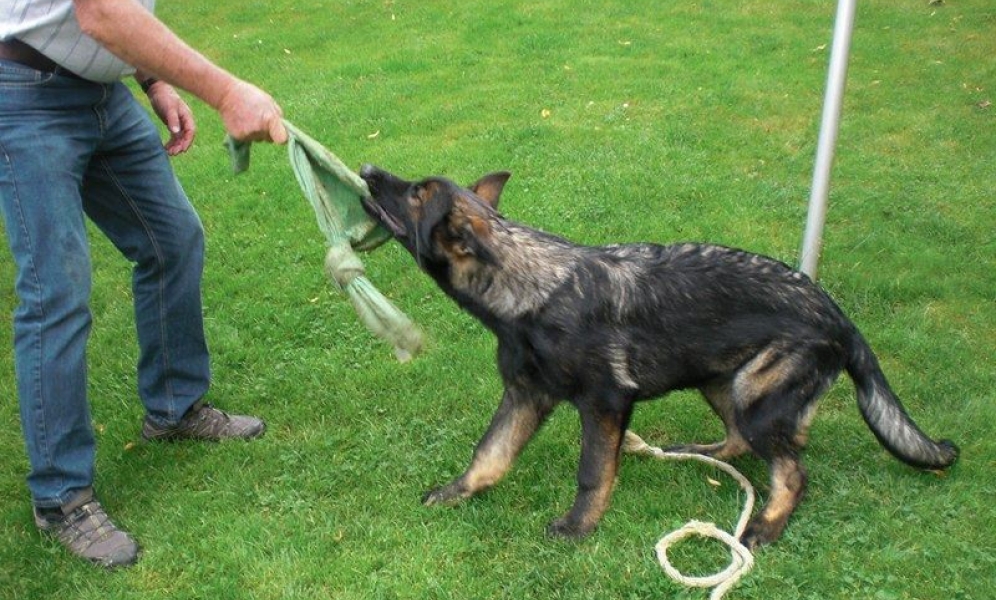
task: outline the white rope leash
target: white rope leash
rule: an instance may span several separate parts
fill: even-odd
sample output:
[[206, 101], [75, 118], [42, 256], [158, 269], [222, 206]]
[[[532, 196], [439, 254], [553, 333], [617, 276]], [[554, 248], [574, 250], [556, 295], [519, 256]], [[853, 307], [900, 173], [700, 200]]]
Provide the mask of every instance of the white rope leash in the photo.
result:
[[[663, 460], [697, 460], [721, 469], [735, 479], [748, 495], [733, 535], [720, 529], [713, 523], [705, 523], [693, 520], [689, 522], [681, 528], [662, 537], [655, 547], [658, 560], [665, 573], [674, 580], [691, 587], [713, 588], [709, 600], [720, 600], [753, 566], [754, 560], [751, 551], [739, 541], [752, 512], [755, 499], [755, 491], [750, 482], [731, 465], [704, 455], [691, 453], [665, 452], [661, 448], [649, 446], [643, 439], [631, 431], [626, 430], [622, 449], [627, 453], [647, 455]], [[697, 577], [684, 575], [673, 566], [667, 556], [667, 549], [675, 543], [693, 535], [715, 538], [729, 546], [731, 554], [731, 561], [727, 568], [714, 575]]]

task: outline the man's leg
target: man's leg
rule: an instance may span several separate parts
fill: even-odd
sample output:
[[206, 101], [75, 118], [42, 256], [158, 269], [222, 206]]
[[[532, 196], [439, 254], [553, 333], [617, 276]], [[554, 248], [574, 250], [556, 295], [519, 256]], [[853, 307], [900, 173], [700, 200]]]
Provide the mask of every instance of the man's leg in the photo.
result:
[[38, 527], [55, 535], [72, 553], [107, 566], [130, 564], [138, 557], [136, 542], [112, 524], [93, 495], [95, 443], [88, 406], [85, 350], [91, 322], [88, 304], [91, 287], [90, 260], [79, 185], [100, 130], [90, 107], [102, 97], [104, 87], [3, 62], [0, 68], [0, 206], [17, 272], [15, 286], [19, 301], [13, 320], [15, 361], [22, 426], [31, 469], [28, 478]]
[[201, 299], [201, 282], [204, 252], [203, 230], [197, 215], [174, 176], [158, 132], [146, 113], [123, 84], [111, 86], [108, 101], [98, 106], [98, 114], [107, 127], [83, 181], [83, 205], [86, 213], [134, 266], [132, 283], [140, 354], [138, 366], [138, 390], [149, 416], [154, 422], [165, 425], [177, 423], [185, 412], [207, 392], [210, 380], [209, 357], [204, 335]]
[[[93, 484], [94, 440], [86, 392], [86, 345], [92, 319], [88, 308], [91, 286], [90, 257], [79, 187], [94, 140], [94, 123], [86, 115], [86, 104], [95, 101], [100, 86], [78, 93], [71, 104], [64, 89], [48, 75], [28, 69], [7, 68], [0, 71], [0, 146], [4, 160], [0, 160], [0, 204], [3, 210], [8, 240], [17, 269], [15, 286], [19, 301], [13, 318], [15, 361], [22, 423], [31, 469], [28, 482], [37, 507], [56, 507], [69, 502], [77, 491]], [[22, 83], [15, 94], [1, 88]]]
[[201, 284], [204, 261], [204, 233], [200, 220], [176, 178], [158, 132], [146, 111], [137, 103], [123, 84], [113, 86], [111, 96], [98, 113], [109, 126], [82, 182], [85, 212], [134, 265], [133, 286], [140, 355], [138, 367], [139, 394], [148, 412], [143, 434], [151, 439], [172, 438], [221, 439], [231, 437], [254, 437], [262, 433], [265, 425], [256, 418], [227, 415], [199, 401], [206, 394], [210, 381], [209, 353], [205, 340], [201, 298]]

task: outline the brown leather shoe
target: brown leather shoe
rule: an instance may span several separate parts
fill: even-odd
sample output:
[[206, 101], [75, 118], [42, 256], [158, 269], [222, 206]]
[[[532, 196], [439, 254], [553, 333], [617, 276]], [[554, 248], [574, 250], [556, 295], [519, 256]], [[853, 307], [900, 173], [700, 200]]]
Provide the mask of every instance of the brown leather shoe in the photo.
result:
[[40, 530], [54, 537], [73, 554], [105, 567], [110, 568], [132, 565], [138, 560], [139, 546], [127, 533], [119, 529], [113, 524], [100, 504], [95, 498], [92, 489], [88, 488], [79, 492], [70, 503], [54, 510], [34, 509], [35, 521]]
[[170, 427], [159, 427], [147, 417], [143, 424], [142, 435], [146, 440], [169, 441], [188, 439], [210, 441], [218, 441], [226, 439], [252, 439], [261, 436], [266, 431], [265, 423], [257, 417], [229, 414], [214, 407], [210, 404], [198, 401], [187, 412], [177, 425]]

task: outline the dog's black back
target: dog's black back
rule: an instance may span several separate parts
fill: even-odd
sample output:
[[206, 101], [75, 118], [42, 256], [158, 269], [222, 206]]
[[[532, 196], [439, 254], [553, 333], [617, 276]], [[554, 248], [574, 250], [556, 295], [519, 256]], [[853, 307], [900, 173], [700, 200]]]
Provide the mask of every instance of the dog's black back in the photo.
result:
[[602, 247], [575, 247], [558, 261], [558, 269], [569, 263], [569, 277], [547, 295], [543, 308], [510, 320], [488, 315], [481, 319], [497, 331], [501, 340], [522, 339], [534, 344], [539, 331], [556, 347], [551, 358], [558, 362], [565, 360], [561, 347], [573, 348], [570, 354], [588, 362], [569, 369], [572, 373], [598, 372], [606, 368], [606, 356], [625, 356], [627, 377], [616, 377], [616, 384], [632, 389], [640, 399], [656, 396], [673, 389], [699, 387], [735, 369], [764, 348], [781, 343], [791, 346], [813, 338], [831, 346], [839, 357], [834, 366], [839, 371], [855, 330], [828, 296], [803, 275], [778, 262], [725, 247], [691, 244], [668, 246], [643, 244]]

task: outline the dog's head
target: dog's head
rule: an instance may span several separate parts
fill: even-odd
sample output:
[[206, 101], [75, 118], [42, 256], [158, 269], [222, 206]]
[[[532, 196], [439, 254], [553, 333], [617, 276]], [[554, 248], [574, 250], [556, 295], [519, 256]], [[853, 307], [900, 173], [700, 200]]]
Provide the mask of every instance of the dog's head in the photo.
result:
[[407, 181], [372, 165], [363, 165], [359, 175], [368, 185], [371, 195], [362, 202], [368, 213], [385, 227], [413, 256], [422, 268], [432, 272], [435, 267], [444, 265], [452, 267], [465, 263], [486, 263], [494, 261], [495, 257], [489, 248], [492, 228], [499, 218], [496, 209], [502, 189], [510, 176], [507, 172], [493, 173], [485, 176], [466, 189], [443, 177], [432, 177], [417, 181]]

